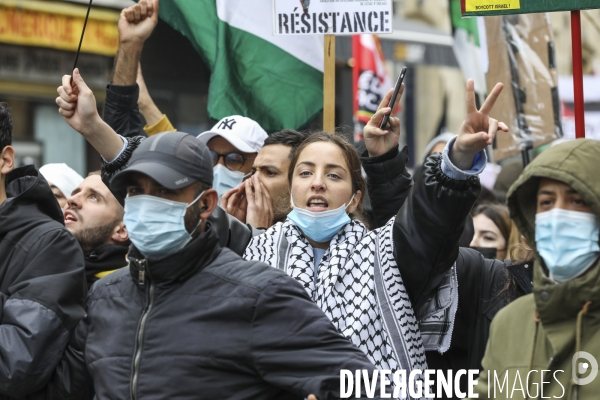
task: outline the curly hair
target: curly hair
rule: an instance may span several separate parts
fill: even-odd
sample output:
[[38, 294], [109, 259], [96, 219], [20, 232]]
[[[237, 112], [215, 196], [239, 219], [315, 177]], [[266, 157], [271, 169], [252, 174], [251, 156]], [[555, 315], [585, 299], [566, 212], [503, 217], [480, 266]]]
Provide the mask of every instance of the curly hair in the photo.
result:
[[2, 151], [6, 146], [10, 146], [12, 143], [12, 135], [13, 125], [12, 118], [10, 113], [10, 109], [7, 103], [0, 102], [0, 151]]

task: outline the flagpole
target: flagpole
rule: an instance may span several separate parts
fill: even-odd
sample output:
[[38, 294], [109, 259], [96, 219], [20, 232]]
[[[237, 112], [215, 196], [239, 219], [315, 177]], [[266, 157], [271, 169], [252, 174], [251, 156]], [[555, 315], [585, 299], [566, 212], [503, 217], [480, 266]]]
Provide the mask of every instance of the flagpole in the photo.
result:
[[324, 94], [323, 113], [323, 130], [333, 134], [335, 133], [335, 50], [335, 35], [331, 34], [324, 34], [324, 73], [323, 90]]
[[571, 23], [572, 45], [572, 56], [574, 91], [575, 129], [576, 127], [576, 138], [585, 138], [584, 92], [583, 84], [582, 57], [581, 24], [580, 10], [571, 11]]

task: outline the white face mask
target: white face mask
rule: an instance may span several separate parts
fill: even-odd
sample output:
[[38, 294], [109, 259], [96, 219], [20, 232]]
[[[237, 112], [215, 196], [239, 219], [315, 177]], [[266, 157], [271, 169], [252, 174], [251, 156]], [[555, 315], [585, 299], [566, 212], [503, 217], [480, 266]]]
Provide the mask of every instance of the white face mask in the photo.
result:
[[229, 190], [239, 186], [242, 182], [245, 176], [243, 172], [230, 170], [221, 164], [218, 164], [213, 167], [213, 187], [217, 192], [220, 199], [223, 194]]

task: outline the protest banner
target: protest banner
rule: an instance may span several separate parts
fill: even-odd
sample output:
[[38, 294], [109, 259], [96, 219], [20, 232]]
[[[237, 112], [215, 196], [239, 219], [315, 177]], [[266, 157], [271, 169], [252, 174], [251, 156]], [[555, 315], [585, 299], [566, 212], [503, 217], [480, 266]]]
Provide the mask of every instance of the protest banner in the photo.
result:
[[537, 13], [549, 12], [568, 11], [600, 8], [600, 3], [596, 0], [563, 0], [559, 1], [553, 0], [461, 0], [462, 11], [464, 16], [477, 15], [483, 16], [492, 15], [514, 14]]
[[580, 10], [600, 8], [600, 0], [563, 0], [559, 1], [551, 0], [461, 0], [461, 10], [463, 16], [473, 16], [478, 15], [482, 16], [497, 15], [571, 11], [571, 29], [572, 43], [573, 75], [575, 102], [575, 125], [577, 138], [585, 137], [584, 99], [583, 92], [582, 46], [581, 41], [581, 17]]
[[392, 0], [386, 0], [367, 1], [361, 0], [274, 0], [274, 30], [276, 35], [321, 34], [346, 35], [370, 33], [392, 33]]
[[307, 35], [324, 34], [324, 73], [323, 130], [334, 134], [335, 128], [335, 35], [371, 34], [392, 33], [392, 0], [273, 0], [273, 31], [275, 35]]
[[491, 116], [506, 123], [509, 127], [509, 132], [498, 132], [493, 147], [495, 162], [521, 153], [527, 158], [527, 150], [541, 146], [563, 136], [560, 120], [560, 110], [557, 86], [558, 86], [553, 37], [548, 14], [531, 14], [507, 17], [503, 16], [493, 16], [485, 19], [489, 65], [486, 75], [487, 87], [492, 87], [499, 81], [505, 85], [506, 95], [498, 99], [498, 105]]

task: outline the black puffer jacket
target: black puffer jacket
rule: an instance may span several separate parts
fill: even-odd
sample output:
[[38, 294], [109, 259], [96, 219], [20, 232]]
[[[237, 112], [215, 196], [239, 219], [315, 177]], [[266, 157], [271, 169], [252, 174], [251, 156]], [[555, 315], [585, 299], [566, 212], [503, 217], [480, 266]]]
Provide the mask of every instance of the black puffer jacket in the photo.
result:
[[[7, 199], [0, 207], [0, 399], [20, 398], [42, 388], [49, 379], [67, 344], [70, 332], [84, 315], [85, 283], [83, 254], [77, 240], [64, 228], [62, 212], [47, 182], [34, 166], [26, 166], [12, 171], [6, 178]], [[27, 398], [39, 398], [34, 393]]]
[[[458, 307], [455, 318], [450, 349], [443, 354], [431, 351], [426, 352], [428, 368], [442, 370], [481, 369], [481, 361], [484, 355], [491, 322], [496, 313], [513, 299], [522, 294], [531, 292], [531, 265], [525, 264], [507, 267], [502, 261], [485, 259], [475, 250], [457, 247], [455, 242], [448, 237], [455, 247], [449, 260], [456, 260], [458, 287]], [[396, 171], [393, 163], [389, 161], [376, 168], [369, 168], [368, 190], [371, 194], [373, 209], [379, 211], [376, 216], [380, 224], [392, 217], [402, 206], [407, 198], [408, 181], [405, 176], [389, 179]], [[398, 263], [414, 309], [420, 309], [445, 273], [445, 268], [432, 268], [430, 264], [422, 263], [419, 268], [415, 268], [409, 263]], [[429, 209], [424, 201], [419, 211], [431, 215], [432, 220], [437, 215], [457, 211], [454, 205], [445, 204]], [[421, 187], [431, 185], [431, 179], [426, 173], [425, 165], [430, 164], [432, 160], [439, 159], [439, 155], [433, 155], [427, 160], [416, 179], [422, 179], [427, 185], [415, 185]], [[516, 292], [509, 293], [505, 292], [509, 273], [519, 286]], [[415, 251], [426, 254], [429, 247], [424, 241]], [[461, 383], [461, 388], [465, 391], [467, 382], [465, 378]], [[396, 248], [396, 255], [402, 255], [404, 251], [400, 248]], [[437, 229], [432, 226], [432, 237]], [[469, 181], [464, 181], [464, 185], [469, 185]], [[416, 237], [411, 244], [416, 245]]]
[[82, 400], [92, 397], [91, 382], [97, 399], [302, 399], [312, 392], [321, 400], [340, 398], [340, 369], [373, 369], [365, 355], [338, 333], [327, 318], [295, 280], [276, 269], [261, 263], [245, 261], [228, 249], [221, 249], [215, 234], [210, 228], [176, 254], [162, 259], [144, 259], [133, 246], [130, 252], [131, 267], [116, 272], [96, 282], [90, 291], [87, 303], [87, 316], [79, 325], [49, 388], [48, 398]]

